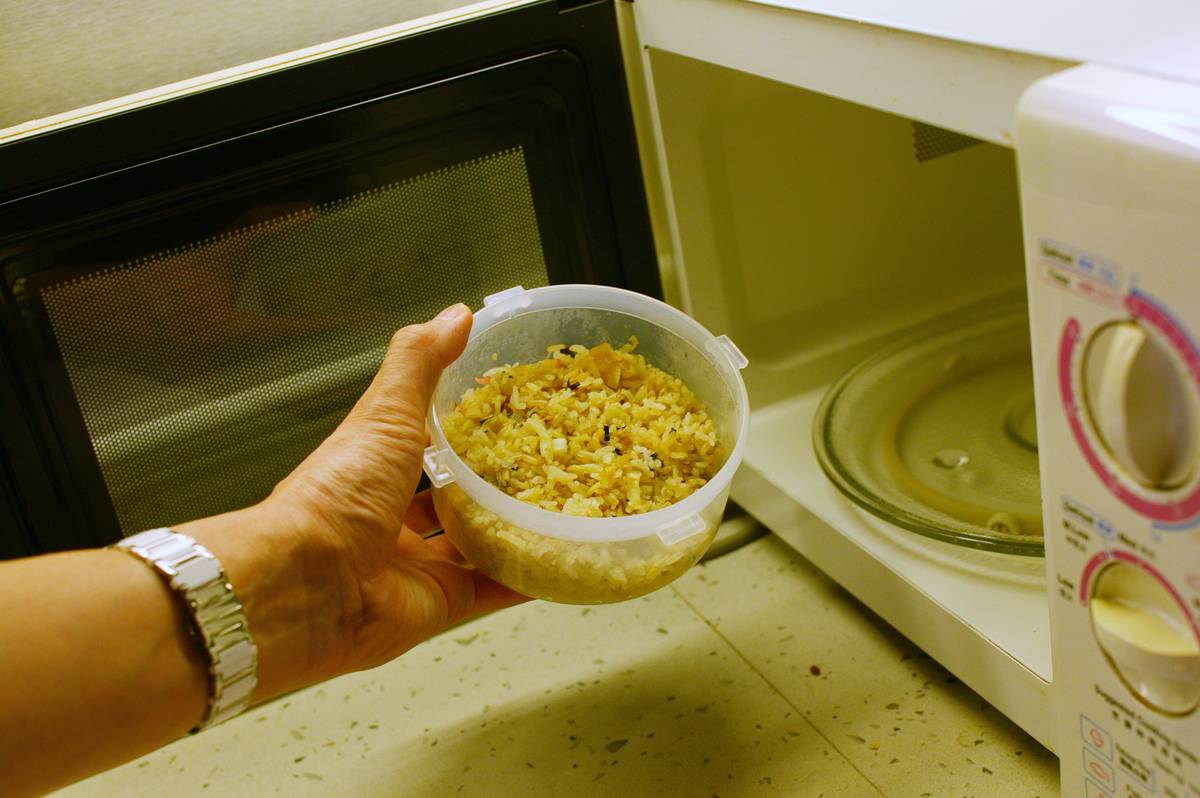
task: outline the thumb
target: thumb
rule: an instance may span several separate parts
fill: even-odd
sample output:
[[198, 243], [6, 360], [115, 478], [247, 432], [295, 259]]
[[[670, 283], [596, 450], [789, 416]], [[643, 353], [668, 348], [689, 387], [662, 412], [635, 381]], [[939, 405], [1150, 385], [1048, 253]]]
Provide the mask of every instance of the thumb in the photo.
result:
[[378, 542], [381, 550], [390, 552], [419, 479], [425, 440], [425, 416], [442, 370], [462, 353], [471, 329], [472, 315], [468, 307], [461, 304], [448, 308], [430, 322], [406, 327], [394, 333], [386, 356], [373, 381], [338, 428], [287, 477], [277, 486], [276, 491], [314, 498], [327, 518], [333, 508], [350, 509], [349, 517], [372, 517], [383, 520], [384, 537]]
[[462, 353], [471, 329], [472, 315], [469, 307], [459, 304], [445, 310], [432, 321], [399, 329], [392, 337], [387, 354], [374, 379], [336, 430], [279, 486], [278, 490], [313, 489], [325, 506], [338, 506], [348, 496], [354, 497], [354, 506], [368, 507], [386, 521], [385, 526], [393, 535], [400, 527], [420, 477], [422, 453], [425, 447], [425, 416], [442, 370]]
[[431, 321], [402, 328], [393, 335], [385, 358], [371, 384], [356, 405], [352, 415], [367, 415], [373, 419], [412, 422], [418, 424], [420, 443], [424, 442], [423, 427], [424, 418], [442, 370], [456, 359], [465, 348], [472, 324], [473, 314], [465, 304], [460, 303], [447, 308]]

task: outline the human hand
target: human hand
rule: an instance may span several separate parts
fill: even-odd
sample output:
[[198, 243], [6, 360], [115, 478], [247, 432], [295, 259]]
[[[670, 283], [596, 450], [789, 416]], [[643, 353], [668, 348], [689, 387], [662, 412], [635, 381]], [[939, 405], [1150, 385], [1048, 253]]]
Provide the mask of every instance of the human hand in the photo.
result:
[[[217, 555], [243, 607], [258, 650], [258, 682], [251, 699], [257, 702], [348, 671], [381, 664], [458, 621], [525, 599], [465, 566], [445, 537], [421, 539], [437, 525], [428, 496], [415, 496], [426, 437], [424, 418], [442, 369], [462, 352], [471, 326], [471, 311], [459, 304], [432, 321], [396, 332], [380, 372], [343, 422], [266, 500], [246, 509], [177, 526]], [[64, 552], [0, 563], [0, 603], [23, 610], [0, 615], [0, 761], [4, 795], [39, 794], [143, 754], [183, 735], [203, 718], [209, 690], [206, 656], [189, 630], [186, 611], [162, 578], [136, 558], [110, 548]]]
[[247, 613], [250, 629], [259, 647], [259, 684], [254, 700], [261, 700], [338, 674], [382, 664], [460, 620], [526, 600], [521, 596], [466, 566], [446, 537], [422, 538], [439, 526], [428, 493], [415, 495], [426, 441], [425, 416], [440, 373], [464, 350], [472, 317], [466, 305], [455, 305], [430, 322], [397, 331], [376, 377], [339, 427], [260, 504], [249, 509], [177, 527], [210, 548], [221, 561]]

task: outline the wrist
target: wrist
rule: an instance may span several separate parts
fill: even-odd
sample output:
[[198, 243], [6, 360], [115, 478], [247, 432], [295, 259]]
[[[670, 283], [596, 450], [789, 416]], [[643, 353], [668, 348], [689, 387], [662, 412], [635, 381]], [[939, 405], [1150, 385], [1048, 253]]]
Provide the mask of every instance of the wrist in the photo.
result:
[[198, 540], [220, 561], [246, 615], [251, 634], [258, 649], [258, 682], [252, 700], [255, 704], [336, 674], [337, 631], [342, 615], [340, 560], [331, 541], [306, 517], [270, 500], [249, 508], [180, 525], [175, 529]]

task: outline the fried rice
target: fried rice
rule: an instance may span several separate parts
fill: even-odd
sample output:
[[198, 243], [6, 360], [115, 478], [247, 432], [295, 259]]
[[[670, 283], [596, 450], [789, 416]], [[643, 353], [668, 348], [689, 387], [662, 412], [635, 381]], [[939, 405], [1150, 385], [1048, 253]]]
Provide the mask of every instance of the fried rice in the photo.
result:
[[548, 358], [535, 363], [502, 365], [488, 370], [444, 419], [443, 426], [449, 445], [479, 475], [511, 496], [546, 509], [577, 516], [614, 517], [643, 513], [667, 507], [700, 489], [722, 466], [726, 455], [704, 406], [682, 381], [649, 364], [642, 355], [635, 353], [637, 338], [616, 349], [606, 342], [593, 347], [558, 344], [548, 347]]

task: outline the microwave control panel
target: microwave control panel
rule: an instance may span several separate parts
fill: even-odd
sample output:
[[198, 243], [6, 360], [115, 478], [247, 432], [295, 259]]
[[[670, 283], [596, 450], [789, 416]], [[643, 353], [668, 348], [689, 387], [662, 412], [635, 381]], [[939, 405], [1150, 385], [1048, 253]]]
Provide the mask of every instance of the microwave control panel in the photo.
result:
[[1045, 79], [1026, 92], [1018, 112], [1017, 141], [1025, 230], [1045, 526], [1059, 753], [1064, 796], [1200, 798], [1200, 342], [1200, 133], [1200, 87], [1085, 65]]

